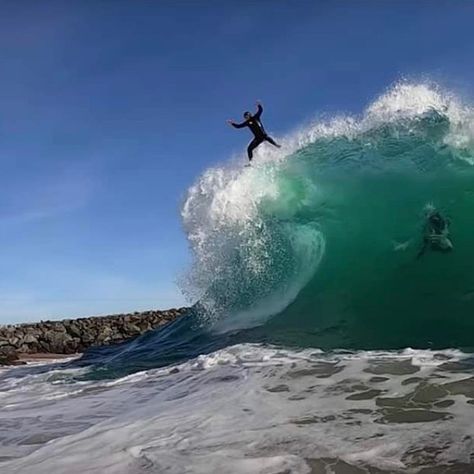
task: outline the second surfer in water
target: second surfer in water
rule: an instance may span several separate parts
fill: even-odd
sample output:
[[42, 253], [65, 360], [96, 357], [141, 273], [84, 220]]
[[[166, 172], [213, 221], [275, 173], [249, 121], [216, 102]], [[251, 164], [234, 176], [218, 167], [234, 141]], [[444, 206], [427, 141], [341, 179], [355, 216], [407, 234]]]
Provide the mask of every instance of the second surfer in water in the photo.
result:
[[453, 245], [450, 239], [450, 233], [449, 228], [450, 222], [448, 218], [443, 217], [441, 213], [430, 205], [426, 210], [426, 220], [423, 235], [423, 244], [416, 258], [419, 258], [423, 255], [428, 248], [436, 251], [447, 252], [453, 250]]
[[263, 111], [263, 108], [260, 102], [257, 102], [257, 112], [253, 115], [249, 112], [245, 112], [244, 115], [245, 121], [241, 123], [236, 123], [231, 120], [226, 121], [235, 128], [242, 128], [247, 127], [251, 130], [254, 135], [254, 138], [248, 146], [247, 150], [249, 161], [251, 161], [253, 157], [253, 150], [259, 146], [262, 142], [266, 141], [279, 148], [281, 146], [275, 142], [266, 132], [260, 120], [261, 115]]

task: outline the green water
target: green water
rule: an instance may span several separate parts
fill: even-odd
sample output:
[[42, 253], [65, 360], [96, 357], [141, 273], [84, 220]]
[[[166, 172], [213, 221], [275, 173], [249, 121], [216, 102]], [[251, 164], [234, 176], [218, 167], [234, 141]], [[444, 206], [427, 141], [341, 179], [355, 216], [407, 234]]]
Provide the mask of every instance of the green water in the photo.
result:
[[[380, 99], [359, 122], [328, 126], [282, 160], [268, 160], [234, 175], [221, 171], [210, 172], [193, 191], [191, 212], [185, 216], [185, 222], [194, 219], [189, 233], [204, 294], [202, 300], [205, 312], [212, 307], [214, 321], [226, 320], [229, 328], [261, 326], [252, 332], [267, 341], [328, 348], [471, 347], [474, 311], [474, 173], [473, 169], [474, 155], [470, 131], [471, 118], [452, 111], [452, 105], [432, 105], [443, 100], [434, 91], [401, 86]], [[418, 259], [427, 217], [426, 206], [432, 206], [450, 221], [450, 238], [454, 245], [453, 251], [444, 253], [429, 249]], [[413, 103], [425, 101], [430, 97], [427, 105], [413, 112]], [[399, 111], [401, 101], [409, 112]]]
[[[326, 346], [375, 348], [379, 347], [434, 346], [439, 347], [470, 346], [472, 342], [474, 295], [474, 238], [474, 176], [469, 168], [462, 166], [457, 169], [428, 173], [412, 172], [371, 173], [365, 176], [363, 172], [352, 174], [343, 171], [337, 176], [321, 177], [324, 199], [318, 222], [326, 240], [326, 251], [318, 271], [293, 304], [267, 326], [267, 331], [280, 330], [288, 325], [297, 327], [311, 343]], [[452, 220], [450, 228], [455, 250], [447, 254], [428, 250], [420, 259], [416, 258], [422, 244], [423, 210], [427, 203], [432, 203]]]

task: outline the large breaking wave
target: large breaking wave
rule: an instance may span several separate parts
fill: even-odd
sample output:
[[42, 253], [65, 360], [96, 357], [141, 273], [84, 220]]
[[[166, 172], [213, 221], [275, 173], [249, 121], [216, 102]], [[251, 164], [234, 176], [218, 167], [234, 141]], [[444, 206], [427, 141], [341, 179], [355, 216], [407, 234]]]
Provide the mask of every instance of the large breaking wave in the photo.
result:
[[[199, 301], [201, 320], [220, 330], [257, 326], [265, 323], [265, 334], [289, 343], [293, 333], [299, 344], [308, 336], [310, 343], [325, 347], [360, 346], [364, 347], [449, 346], [470, 346], [471, 314], [474, 305], [473, 234], [474, 174], [473, 111], [457, 98], [433, 85], [401, 82], [375, 100], [360, 117], [342, 116], [312, 125], [286, 139], [281, 150], [262, 147], [252, 167], [243, 168], [232, 163], [207, 170], [190, 189], [182, 210], [182, 218], [195, 261], [184, 285], [186, 292]], [[454, 251], [448, 254], [428, 253], [416, 260], [421, 243], [425, 206], [433, 206], [450, 218]]]

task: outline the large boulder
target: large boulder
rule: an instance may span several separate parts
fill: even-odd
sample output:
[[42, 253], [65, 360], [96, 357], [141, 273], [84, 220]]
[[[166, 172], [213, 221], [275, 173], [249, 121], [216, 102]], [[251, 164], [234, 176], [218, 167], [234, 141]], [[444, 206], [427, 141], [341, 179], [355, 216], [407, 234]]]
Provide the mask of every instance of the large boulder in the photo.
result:
[[2, 346], [2, 347], [0, 351], [0, 365], [21, 365], [24, 363], [19, 361], [19, 357], [17, 353], [17, 351], [15, 347], [10, 345]]

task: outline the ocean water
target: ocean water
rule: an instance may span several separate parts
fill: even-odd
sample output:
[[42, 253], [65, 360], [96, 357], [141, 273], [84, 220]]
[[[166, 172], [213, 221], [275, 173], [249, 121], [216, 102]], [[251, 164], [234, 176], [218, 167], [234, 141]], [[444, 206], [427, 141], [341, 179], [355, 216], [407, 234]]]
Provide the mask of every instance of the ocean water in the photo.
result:
[[[180, 282], [184, 292], [197, 303], [184, 318], [120, 346], [93, 349], [72, 361], [7, 369], [0, 373], [0, 472], [11, 473], [285, 473], [474, 473], [474, 318], [474, 167], [474, 115], [470, 104], [433, 84], [401, 82], [391, 87], [358, 116], [338, 116], [306, 126], [284, 139], [281, 150], [262, 146], [251, 168], [232, 160], [206, 171], [188, 191], [181, 213], [193, 258], [192, 266]], [[436, 209], [449, 219], [453, 251], [443, 253], [430, 248], [419, 257], [428, 210]]]

